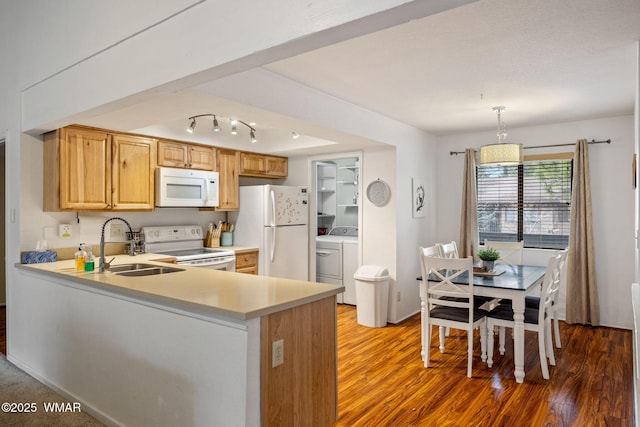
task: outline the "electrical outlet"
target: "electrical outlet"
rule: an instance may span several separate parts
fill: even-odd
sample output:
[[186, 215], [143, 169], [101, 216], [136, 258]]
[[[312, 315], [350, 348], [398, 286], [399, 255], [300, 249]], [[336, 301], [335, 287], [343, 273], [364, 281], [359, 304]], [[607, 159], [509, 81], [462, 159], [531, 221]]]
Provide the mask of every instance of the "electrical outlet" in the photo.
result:
[[272, 367], [274, 368], [284, 363], [284, 350], [283, 346], [285, 340], [281, 339], [272, 343]]
[[58, 237], [65, 239], [67, 238], [71, 238], [71, 225], [69, 224], [59, 224], [58, 227]]
[[124, 225], [120, 223], [113, 223], [111, 224], [110, 225], [110, 237], [113, 238], [123, 238], [125, 237], [124, 233]]

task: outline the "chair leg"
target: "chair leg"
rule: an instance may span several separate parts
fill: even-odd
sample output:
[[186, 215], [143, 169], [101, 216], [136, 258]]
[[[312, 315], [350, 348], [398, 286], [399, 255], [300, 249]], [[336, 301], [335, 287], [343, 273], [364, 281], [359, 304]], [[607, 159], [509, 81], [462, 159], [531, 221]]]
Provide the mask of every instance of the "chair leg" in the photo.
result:
[[561, 348], [560, 334], [559, 327], [559, 322], [555, 306], [552, 310], [553, 316], [554, 329], [555, 337], [555, 344], [557, 348]]
[[440, 344], [439, 349], [441, 353], [444, 353], [445, 347], [445, 335], [446, 335], [445, 331], [445, 327], [441, 326], [439, 328], [439, 338]]
[[546, 354], [549, 360], [550, 365], [555, 366], [556, 364], [552, 340], [552, 329], [551, 320], [548, 316], [545, 322], [545, 334]]
[[487, 329], [486, 320], [485, 323], [481, 324], [479, 330], [480, 328], [481, 346], [481, 360], [486, 363], [487, 357]]
[[492, 323], [488, 322], [487, 323], [487, 331], [488, 329], [487, 338], [487, 363], [488, 367], [492, 367], [493, 361], [494, 334], [494, 328]]
[[467, 331], [468, 339], [468, 364], [467, 377], [471, 378], [472, 377], [472, 373], [473, 351], [473, 341], [474, 337], [473, 328]]
[[539, 352], [542, 374], [544, 379], [549, 380], [549, 372], [548, 368], [546, 355], [545, 350], [546, 343], [545, 342], [544, 332], [538, 331], [538, 336]]
[[499, 330], [499, 351], [501, 355], [505, 355], [505, 327], [500, 325]]

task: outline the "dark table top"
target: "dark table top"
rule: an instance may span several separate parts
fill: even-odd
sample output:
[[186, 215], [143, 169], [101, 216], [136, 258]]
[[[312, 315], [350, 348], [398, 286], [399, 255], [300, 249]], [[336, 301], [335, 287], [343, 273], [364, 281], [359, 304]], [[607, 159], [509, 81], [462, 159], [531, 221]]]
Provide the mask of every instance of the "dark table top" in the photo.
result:
[[[474, 275], [473, 280], [474, 286], [479, 286], [483, 287], [525, 291], [540, 281], [545, 273], [546, 267], [540, 266], [505, 264], [495, 264], [495, 271], [502, 274], [494, 276], [482, 276]], [[468, 284], [469, 282], [467, 273], [463, 273], [452, 281], [455, 283], [462, 284]], [[422, 276], [416, 279], [422, 281]]]

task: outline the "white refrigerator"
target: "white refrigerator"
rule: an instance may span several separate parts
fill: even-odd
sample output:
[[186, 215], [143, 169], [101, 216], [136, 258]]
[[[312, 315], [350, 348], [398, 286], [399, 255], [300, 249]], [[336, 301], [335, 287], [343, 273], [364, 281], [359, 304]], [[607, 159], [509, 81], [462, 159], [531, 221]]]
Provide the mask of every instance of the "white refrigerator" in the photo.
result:
[[229, 221], [235, 224], [233, 242], [234, 246], [259, 247], [258, 274], [268, 276], [302, 280], [308, 280], [308, 263], [309, 209], [307, 188], [299, 186], [261, 185], [257, 186], [240, 186], [240, 203], [238, 212], [229, 212]]

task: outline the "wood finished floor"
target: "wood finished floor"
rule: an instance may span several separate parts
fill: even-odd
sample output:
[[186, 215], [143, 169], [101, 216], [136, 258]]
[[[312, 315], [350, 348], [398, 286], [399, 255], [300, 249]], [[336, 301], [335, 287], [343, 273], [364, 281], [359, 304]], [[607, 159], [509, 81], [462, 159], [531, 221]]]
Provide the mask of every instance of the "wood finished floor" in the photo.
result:
[[[334, 426], [627, 426], [633, 425], [632, 388], [632, 331], [626, 330], [561, 324], [561, 339], [564, 347], [555, 351], [557, 365], [550, 368], [551, 380], [543, 380], [540, 371], [535, 333], [526, 332], [525, 357], [525, 383], [516, 385], [513, 375], [512, 348], [508, 347], [504, 357], [496, 353], [494, 367], [490, 369], [479, 359], [479, 340], [476, 333], [473, 378], [466, 378], [466, 335], [453, 329], [446, 341], [446, 351], [442, 355], [436, 347], [432, 347], [431, 367], [425, 369], [420, 358], [420, 317], [416, 315], [401, 323], [383, 328], [368, 328], [357, 324], [356, 308], [338, 304], [338, 380], [339, 420]], [[6, 354], [5, 307], [0, 307], [0, 352]], [[434, 331], [434, 343], [438, 339]]]
[[419, 314], [397, 325], [389, 325], [384, 328], [368, 328], [357, 324], [356, 310], [353, 306], [338, 305], [338, 396], [339, 418], [335, 426], [627, 426], [633, 426], [632, 333], [628, 330], [560, 324], [562, 348], [555, 351], [557, 365], [550, 368], [551, 380], [545, 381], [541, 375], [536, 334], [527, 332], [525, 347], [525, 379], [523, 384], [516, 384], [513, 374], [513, 348], [507, 348], [505, 355], [500, 357], [496, 347], [493, 368], [480, 361], [479, 334], [476, 333], [473, 378], [466, 378], [467, 346], [466, 333], [452, 329], [443, 355], [437, 347], [436, 327], [433, 335], [430, 368], [424, 368], [420, 356], [420, 318]]

